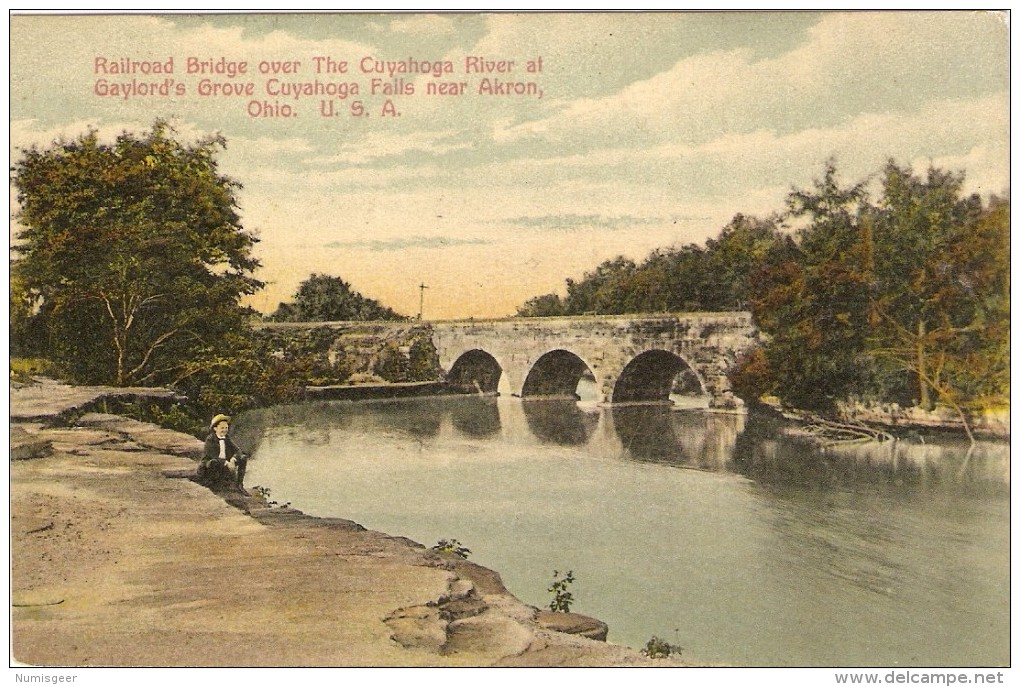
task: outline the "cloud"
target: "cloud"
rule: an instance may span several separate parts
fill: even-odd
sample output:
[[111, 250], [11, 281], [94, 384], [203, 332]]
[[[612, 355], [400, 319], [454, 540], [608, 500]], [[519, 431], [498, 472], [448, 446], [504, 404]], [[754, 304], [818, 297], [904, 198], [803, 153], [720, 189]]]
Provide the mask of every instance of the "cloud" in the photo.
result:
[[411, 153], [420, 153], [423, 160], [427, 157], [470, 148], [471, 144], [450, 142], [456, 132], [450, 131], [420, 131], [398, 132], [381, 130], [368, 132], [357, 140], [344, 143], [338, 154], [329, 156], [308, 158], [304, 161], [309, 164], [334, 166], [339, 165], [363, 165], [387, 158], [404, 157]]
[[613, 217], [591, 214], [586, 215], [572, 214], [560, 215], [525, 216], [496, 220], [492, 223], [507, 224], [544, 231], [551, 231], [558, 232], [597, 229], [613, 231], [638, 225], [655, 223], [661, 221], [657, 218], [639, 217], [629, 215]]
[[[879, 172], [888, 156], [921, 172], [928, 163], [967, 173], [967, 189], [998, 193], [1009, 184], [1008, 28], [1000, 15], [986, 12], [855, 12], [847, 13], [633, 13], [296, 15], [287, 21], [266, 15], [11, 18], [11, 146], [47, 145], [61, 134], [72, 139], [94, 125], [110, 140], [122, 130], [145, 131], [157, 116], [171, 117], [185, 141], [221, 131], [229, 142], [220, 169], [245, 185], [238, 193], [246, 225], [261, 231], [259, 252], [268, 273], [294, 285], [311, 270], [335, 269], [382, 294], [412, 270], [416, 280], [501, 283], [508, 301], [520, 302], [619, 253], [639, 259], [656, 246], [699, 241], [716, 233], [735, 213], [764, 214], [781, 209], [791, 187], [808, 187], [831, 155], [847, 183]], [[185, 57], [261, 60], [309, 60], [317, 54], [352, 60], [353, 79], [366, 83], [354, 61], [363, 55], [379, 59], [452, 59], [460, 70], [465, 54], [522, 62], [542, 56], [543, 100], [426, 96], [425, 89], [400, 101], [401, 118], [347, 118], [349, 98], [336, 118], [320, 118], [317, 99], [300, 99], [294, 120], [247, 117], [244, 99], [110, 100], [90, 91], [94, 56], [164, 59], [172, 53], [182, 67]], [[490, 299], [448, 306], [450, 316], [496, 308]]]
[[[153, 121], [125, 120], [119, 121], [102, 120], [98, 118], [81, 118], [57, 124], [48, 124], [37, 118], [22, 118], [10, 120], [10, 139], [12, 147], [47, 146], [57, 140], [73, 140], [91, 130], [95, 130], [100, 142], [111, 143], [124, 131], [139, 133], [151, 128]], [[186, 141], [194, 141], [210, 134], [188, 122], [177, 119], [172, 119], [167, 122], [177, 133], [178, 137]]]
[[446, 35], [455, 33], [456, 27], [452, 18], [438, 14], [424, 14], [422, 15], [411, 15], [404, 18], [396, 19], [390, 22], [388, 28], [392, 31], [399, 34], [408, 34], [425, 35], [432, 37], [439, 35]]
[[[759, 60], [750, 48], [706, 52], [684, 57], [665, 70], [630, 83], [610, 95], [577, 99], [549, 117], [502, 127], [493, 134], [504, 145], [535, 137], [553, 144], [573, 144], [593, 148], [609, 140], [637, 146], [656, 141], [680, 141], [694, 145], [726, 134], [743, 133], [763, 128], [782, 133], [838, 123], [847, 117], [872, 112], [916, 110], [935, 98], [971, 98], [1006, 89], [1005, 54], [997, 54], [1003, 45], [1000, 23], [986, 13], [893, 13], [828, 14], [807, 33], [807, 40], [797, 48], [774, 57]], [[932, 77], [940, 86], [932, 89]]]
[[491, 241], [479, 239], [469, 239], [454, 237], [440, 237], [412, 236], [410, 237], [387, 240], [372, 240], [338, 241], [326, 243], [325, 247], [332, 248], [366, 249], [373, 252], [400, 251], [413, 248], [420, 249], [443, 249], [461, 246], [478, 245], [489, 245]]

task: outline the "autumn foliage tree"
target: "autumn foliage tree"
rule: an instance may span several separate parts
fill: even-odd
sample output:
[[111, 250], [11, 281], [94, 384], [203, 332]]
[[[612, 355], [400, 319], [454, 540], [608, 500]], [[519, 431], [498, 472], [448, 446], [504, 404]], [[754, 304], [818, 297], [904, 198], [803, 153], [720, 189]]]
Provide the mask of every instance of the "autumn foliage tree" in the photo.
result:
[[847, 184], [840, 181], [835, 162], [829, 161], [811, 187], [789, 192], [785, 211], [762, 219], [739, 214], [704, 246], [656, 249], [640, 264], [621, 256], [605, 262], [579, 280], [566, 280], [566, 298], [551, 293], [528, 300], [517, 312], [522, 316], [534, 316], [750, 309], [765, 343], [741, 358], [729, 374], [736, 393], [748, 401], [768, 394], [795, 408], [830, 413], [844, 400], [895, 402], [930, 409], [939, 403], [956, 410], [967, 425], [969, 414], [1008, 403], [1010, 353], [1009, 199], [1005, 197], [982, 198], [963, 194], [964, 175], [931, 167], [922, 175], [891, 160], [873, 179]]
[[865, 199], [863, 184], [842, 187], [838, 182], [835, 167], [831, 162], [813, 188], [793, 191], [788, 198], [789, 217], [803, 221], [792, 241], [773, 251], [752, 269], [752, 309], [758, 326], [770, 337], [764, 353], [778, 395], [799, 408], [830, 410], [834, 401], [860, 391], [867, 382], [869, 363], [864, 352], [868, 334], [869, 290], [867, 267], [870, 257], [860, 237], [868, 230], [861, 217]]
[[15, 217], [21, 228], [14, 249], [18, 256], [11, 268], [33, 308], [21, 311], [41, 325], [27, 329], [44, 334], [43, 351], [64, 368], [73, 382], [122, 384], [174, 384], [201, 367], [198, 361], [224, 348], [228, 335], [242, 327], [248, 315], [239, 298], [262, 287], [252, 274], [259, 264], [251, 253], [257, 239], [242, 227], [235, 194], [241, 185], [219, 172], [217, 158], [226, 141], [217, 135], [191, 143], [180, 142], [167, 124], [158, 120], [147, 133], [121, 133], [113, 143], [103, 143], [92, 130], [73, 140], [59, 140], [44, 148], [23, 149], [11, 170], [19, 207]]
[[1009, 387], [1009, 201], [994, 197], [987, 201], [962, 194], [963, 176], [932, 167], [922, 176], [890, 160], [881, 174], [879, 199], [869, 200], [863, 183], [843, 188], [837, 183], [835, 165], [829, 162], [824, 175], [811, 190], [795, 190], [789, 197], [791, 216], [807, 219], [784, 256], [776, 253], [757, 267], [752, 304], [756, 322], [769, 338], [760, 355], [750, 358], [736, 376], [757, 388], [765, 388], [794, 406], [827, 412], [840, 399], [896, 401], [930, 410], [939, 402], [957, 410], [968, 429], [967, 413], [1006, 401]]
[[1003, 401], [1009, 386], [1009, 208], [1007, 200], [993, 197], [986, 206], [979, 197], [962, 195], [963, 176], [932, 167], [922, 177], [890, 160], [883, 173], [883, 197], [874, 212], [874, 247], [873, 290], [874, 324], [872, 352], [909, 373], [914, 381], [918, 405], [930, 410], [938, 400], [962, 413], [970, 406]]

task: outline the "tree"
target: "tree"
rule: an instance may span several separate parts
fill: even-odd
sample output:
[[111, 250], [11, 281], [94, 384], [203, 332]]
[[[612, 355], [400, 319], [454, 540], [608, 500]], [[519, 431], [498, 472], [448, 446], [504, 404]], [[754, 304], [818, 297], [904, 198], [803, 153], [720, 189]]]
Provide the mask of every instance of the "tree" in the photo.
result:
[[630, 281], [634, 274], [636, 267], [634, 261], [618, 255], [615, 259], [603, 261], [593, 272], [586, 273], [580, 282], [567, 278], [567, 307], [573, 314], [619, 314], [627, 311], [625, 300]]
[[986, 208], [978, 196], [961, 196], [963, 176], [930, 167], [924, 179], [890, 161], [885, 168], [883, 200], [875, 214], [875, 282], [874, 308], [877, 325], [874, 340], [874, 353], [914, 375], [917, 405], [930, 411], [938, 400], [956, 410], [969, 433], [967, 410], [1005, 398], [1009, 387], [1009, 200], [994, 198]]
[[962, 199], [960, 194], [964, 176], [930, 168], [925, 179], [918, 178], [908, 169], [889, 161], [884, 169], [882, 201], [874, 214], [874, 308], [881, 325], [878, 334], [879, 345], [894, 349], [906, 344], [910, 351], [908, 368], [916, 375], [918, 405], [927, 410], [933, 409], [932, 381], [940, 375], [929, 366], [936, 363], [938, 341], [949, 342], [973, 320], [976, 301], [964, 292], [962, 278], [974, 283], [960, 251], [971, 239], [973, 221], [981, 212], [980, 198]]
[[46, 332], [40, 328], [40, 318], [35, 317], [34, 309], [35, 305], [35, 299], [12, 264], [10, 272], [9, 297], [9, 317], [11, 354], [15, 356], [30, 356], [42, 353], [42, 347], [46, 340]]
[[718, 238], [707, 240], [705, 248], [694, 245], [655, 250], [639, 265], [622, 256], [602, 262], [594, 271], [585, 273], [581, 280], [567, 279], [565, 300], [553, 293], [534, 297], [518, 309], [518, 316], [527, 317], [562, 315], [644, 313], [672, 311], [730, 311], [748, 308], [752, 270], [780, 238], [777, 216], [764, 220], [739, 214], [722, 231]]
[[518, 308], [517, 312], [517, 316], [522, 317], [546, 317], [559, 316], [564, 314], [564, 305], [558, 294], [550, 293], [531, 298]]
[[836, 400], [854, 398], [913, 403], [929, 411], [938, 401], [956, 409], [969, 433], [967, 410], [1004, 401], [1009, 390], [1009, 200], [993, 199], [986, 208], [978, 196], [961, 197], [963, 175], [930, 168], [924, 179], [891, 161], [884, 168], [881, 197], [873, 205], [864, 194], [862, 182], [844, 189], [836, 181], [832, 162], [812, 191], [795, 190], [789, 197], [791, 215], [809, 219], [792, 243], [774, 243], [754, 274], [752, 306], [756, 322], [769, 338], [760, 354], [745, 359], [734, 377], [744, 389], [777, 394], [795, 408], [828, 411]]
[[401, 320], [407, 318], [382, 305], [377, 300], [366, 298], [352, 289], [350, 284], [339, 277], [319, 274], [313, 274], [301, 283], [291, 303], [282, 303], [270, 318], [277, 321], [358, 321], [381, 320]]
[[760, 328], [771, 337], [764, 351], [774, 390], [787, 402], [802, 409], [831, 411], [835, 400], [865, 391], [870, 375], [870, 362], [866, 352], [869, 322], [869, 256], [867, 250], [867, 224], [861, 221], [867, 201], [862, 183], [843, 188], [837, 181], [835, 165], [830, 160], [821, 179], [816, 180], [812, 190], [793, 190], [788, 198], [790, 216], [809, 220], [798, 232], [796, 244], [782, 240], [772, 244], [753, 273], [752, 311]]
[[751, 288], [751, 276], [780, 239], [778, 217], [770, 217], [764, 220], [738, 213], [722, 231], [717, 239], [709, 239], [706, 243], [704, 267], [702, 271], [700, 309], [715, 311], [744, 310], [749, 306]]
[[260, 265], [251, 252], [257, 239], [242, 227], [235, 194], [241, 185], [219, 172], [216, 156], [227, 144], [221, 136], [206, 137], [193, 144], [179, 142], [169, 125], [158, 120], [149, 132], [120, 134], [112, 144], [102, 143], [93, 129], [74, 140], [57, 140], [46, 148], [26, 148], [11, 169], [19, 206], [15, 218], [23, 229], [14, 248], [19, 257], [11, 269], [27, 290], [47, 333], [46, 353], [65, 368], [74, 382], [124, 384], [177, 382], [199, 352], [215, 348], [229, 332], [241, 326], [250, 313], [238, 304], [242, 295], [253, 293], [263, 285], [250, 275]]

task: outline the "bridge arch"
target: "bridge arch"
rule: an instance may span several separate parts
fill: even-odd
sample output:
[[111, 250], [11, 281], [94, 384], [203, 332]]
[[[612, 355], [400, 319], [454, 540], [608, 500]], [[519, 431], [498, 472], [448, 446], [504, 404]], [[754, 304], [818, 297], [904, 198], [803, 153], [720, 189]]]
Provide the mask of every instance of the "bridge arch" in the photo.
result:
[[503, 369], [494, 356], [481, 349], [472, 349], [461, 354], [452, 365], [447, 376], [447, 380], [450, 385], [471, 391], [477, 391], [488, 394], [497, 394], [500, 378], [503, 373]]
[[545, 353], [537, 358], [529, 370], [522, 387], [521, 398], [543, 398], [578, 399], [576, 391], [581, 378], [587, 373], [596, 379], [596, 386], [598, 381], [592, 366], [577, 354], [565, 349], [555, 349]]
[[698, 394], [703, 394], [706, 390], [704, 382], [691, 365], [679, 355], [665, 350], [655, 349], [640, 353], [627, 363], [613, 387], [611, 403], [643, 403], [652, 402], [667, 403], [675, 381], [679, 380], [684, 387]]

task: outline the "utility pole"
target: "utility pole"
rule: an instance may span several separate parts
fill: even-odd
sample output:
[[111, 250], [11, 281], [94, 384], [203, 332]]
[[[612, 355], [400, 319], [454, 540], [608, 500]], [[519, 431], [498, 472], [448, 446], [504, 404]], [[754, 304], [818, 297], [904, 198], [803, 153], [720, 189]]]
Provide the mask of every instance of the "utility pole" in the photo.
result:
[[420, 293], [420, 302], [418, 316], [418, 320], [421, 321], [423, 317], [423, 312], [424, 290], [428, 288], [423, 282], [419, 285]]

